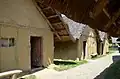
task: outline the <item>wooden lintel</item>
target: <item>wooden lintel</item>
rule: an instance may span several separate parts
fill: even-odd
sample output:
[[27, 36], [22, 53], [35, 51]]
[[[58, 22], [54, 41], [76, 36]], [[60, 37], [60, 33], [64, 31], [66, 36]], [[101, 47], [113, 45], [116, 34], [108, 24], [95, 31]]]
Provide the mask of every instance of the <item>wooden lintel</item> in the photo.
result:
[[58, 15], [53, 15], [46, 18], [50, 19], [51, 18], [58, 17]]
[[115, 13], [113, 17], [112, 17], [108, 23], [105, 28], [106, 28], [106, 29], [114, 23], [115, 23], [115, 22], [120, 15], [120, 10], [119, 8], [118, 12]]

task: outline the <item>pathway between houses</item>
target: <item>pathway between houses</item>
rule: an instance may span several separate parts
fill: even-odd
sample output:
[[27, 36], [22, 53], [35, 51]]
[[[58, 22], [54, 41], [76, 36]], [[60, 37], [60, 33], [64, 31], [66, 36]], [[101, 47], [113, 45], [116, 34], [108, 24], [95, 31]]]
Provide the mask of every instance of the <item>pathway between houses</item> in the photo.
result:
[[75, 68], [69, 70], [58, 72], [54, 70], [48, 69], [43, 70], [35, 73], [33, 74], [37, 75], [38, 79], [94, 79], [98, 74], [99, 76], [100, 71], [101, 72], [109, 66], [112, 62], [112, 56], [116, 55], [120, 55], [120, 54], [116, 52], [116, 53], [111, 54], [101, 58], [94, 60], [89, 61], [89, 63], [81, 65]]

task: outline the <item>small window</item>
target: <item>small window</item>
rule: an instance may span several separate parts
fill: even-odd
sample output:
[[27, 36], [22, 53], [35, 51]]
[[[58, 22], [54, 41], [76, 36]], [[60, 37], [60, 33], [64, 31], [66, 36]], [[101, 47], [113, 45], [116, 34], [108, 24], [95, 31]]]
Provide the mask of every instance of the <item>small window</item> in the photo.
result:
[[15, 39], [13, 38], [1, 38], [0, 41], [0, 47], [11, 47], [15, 45]]
[[15, 41], [14, 38], [10, 38], [9, 41], [9, 47], [14, 46], [15, 45]]

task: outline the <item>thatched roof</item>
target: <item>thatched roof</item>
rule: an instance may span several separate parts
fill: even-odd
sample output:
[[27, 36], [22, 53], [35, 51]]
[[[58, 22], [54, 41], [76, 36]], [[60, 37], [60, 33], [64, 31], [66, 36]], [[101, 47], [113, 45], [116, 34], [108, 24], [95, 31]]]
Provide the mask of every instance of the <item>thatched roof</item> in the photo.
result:
[[64, 15], [62, 15], [62, 17], [65, 23], [68, 25], [70, 33], [74, 38], [75, 40], [80, 38], [81, 35], [86, 25], [78, 23], [68, 18]]
[[90, 31], [95, 31], [87, 25], [80, 23], [78, 23], [68, 18], [64, 15], [62, 13], [62, 17], [66, 24], [68, 25], [70, 33], [74, 38], [75, 40], [78, 39], [82, 38], [84, 40], [88, 40], [86, 39], [91, 36], [89, 36]]
[[102, 42], [104, 39], [106, 39], [107, 35], [107, 33], [99, 31], [99, 35]]
[[119, 20], [120, 14], [120, 0], [35, 0], [38, 2], [47, 6], [50, 6], [60, 12], [64, 14], [68, 17], [75, 21], [80, 22], [78, 23], [83, 23], [88, 25], [94, 29], [98, 29], [102, 31], [106, 32], [110, 35], [115, 36], [120, 36], [120, 18]]

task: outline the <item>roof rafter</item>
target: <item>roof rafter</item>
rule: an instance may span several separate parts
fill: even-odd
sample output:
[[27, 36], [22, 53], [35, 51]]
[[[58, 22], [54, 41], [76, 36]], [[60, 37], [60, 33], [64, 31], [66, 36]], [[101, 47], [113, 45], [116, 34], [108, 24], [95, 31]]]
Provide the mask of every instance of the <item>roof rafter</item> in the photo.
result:
[[62, 24], [62, 22], [58, 22], [56, 23], [52, 23], [52, 25], [55, 25]]
[[120, 10], [119, 8], [118, 12], [115, 13], [114, 16], [113, 16], [105, 27], [107, 29], [108, 28], [113, 24], [114, 24], [117, 19], [120, 15]]
[[111, 18], [109, 14], [106, 10], [107, 9], [103, 8], [103, 12], [106, 14], [109, 19]]
[[48, 24], [55, 34], [58, 38], [60, 40], [62, 40], [60, 36], [56, 31], [55, 33], [55, 30], [52, 26], [49, 21], [41, 10], [38, 6], [34, 0], [33, 1], [35, 5], [38, 10], [46, 20]]
[[53, 15], [46, 18], [50, 19], [51, 18], [58, 17], [58, 15]]
[[93, 18], [94, 18], [100, 14], [101, 11], [102, 13], [102, 11], [106, 5], [107, 4], [107, 0], [96, 0], [96, 2], [92, 12], [91, 11], [92, 17]]

